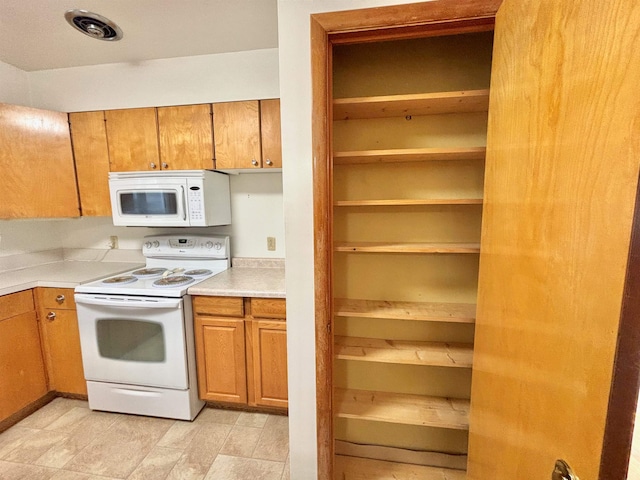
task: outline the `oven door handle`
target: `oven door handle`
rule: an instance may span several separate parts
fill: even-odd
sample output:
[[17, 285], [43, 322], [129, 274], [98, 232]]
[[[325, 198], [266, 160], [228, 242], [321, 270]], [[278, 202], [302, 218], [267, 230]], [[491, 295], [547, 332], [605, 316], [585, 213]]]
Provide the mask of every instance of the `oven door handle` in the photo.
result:
[[142, 308], [171, 309], [180, 308], [182, 304], [182, 298], [156, 298], [126, 297], [127, 296], [120, 297], [98, 296], [82, 294], [75, 294], [75, 303], [125, 308]]

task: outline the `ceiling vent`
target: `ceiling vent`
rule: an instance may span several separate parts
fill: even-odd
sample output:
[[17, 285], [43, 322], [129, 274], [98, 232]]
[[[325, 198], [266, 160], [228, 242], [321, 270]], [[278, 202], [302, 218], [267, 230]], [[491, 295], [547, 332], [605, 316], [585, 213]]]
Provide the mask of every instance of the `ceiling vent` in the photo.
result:
[[65, 17], [69, 24], [73, 26], [74, 28], [91, 37], [99, 40], [110, 41], [115, 41], [120, 40], [123, 36], [122, 30], [113, 22], [103, 16], [84, 10], [74, 9], [66, 12]]

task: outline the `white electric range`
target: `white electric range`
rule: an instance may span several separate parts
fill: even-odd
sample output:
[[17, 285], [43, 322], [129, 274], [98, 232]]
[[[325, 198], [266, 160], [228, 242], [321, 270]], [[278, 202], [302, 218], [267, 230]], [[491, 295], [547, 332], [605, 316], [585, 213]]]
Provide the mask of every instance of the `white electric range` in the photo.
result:
[[205, 404], [198, 398], [191, 298], [186, 294], [189, 287], [230, 268], [229, 236], [175, 235], [146, 236], [142, 251], [146, 259], [146, 267], [78, 286], [75, 290], [84, 371], [87, 382], [90, 409], [190, 420], [194, 418]]

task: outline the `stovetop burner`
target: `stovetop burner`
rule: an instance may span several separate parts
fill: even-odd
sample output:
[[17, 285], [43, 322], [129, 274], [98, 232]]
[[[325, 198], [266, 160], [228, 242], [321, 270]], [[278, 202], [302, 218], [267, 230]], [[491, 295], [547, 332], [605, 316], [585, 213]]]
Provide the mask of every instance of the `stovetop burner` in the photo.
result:
[[112, 277], [102, 280], [102, 283], [107, 284], [125, 284], [132, 283], [137, 281], [137, 278], [131, 275], [123, 275], [125, 276], [120, 276]]
[[145, 268], [134, 271], [131, 275], [136, 277], [143, 278], [149, 277], [158, 276], [164, 273], [168, 269], [159, 267], [157, 268]]
[[191, 283], [195, 281], [193, 277], [181, 275], [179, 276], [170, 276], [159, 279], [153, 282], [153, 287], [174, 287], [186, 285]]
[[184, 272], [185, 277], [186, 276], [202, 276], [209, 275], [213, 273], [212, 270], [208, 269], [194, 269]]

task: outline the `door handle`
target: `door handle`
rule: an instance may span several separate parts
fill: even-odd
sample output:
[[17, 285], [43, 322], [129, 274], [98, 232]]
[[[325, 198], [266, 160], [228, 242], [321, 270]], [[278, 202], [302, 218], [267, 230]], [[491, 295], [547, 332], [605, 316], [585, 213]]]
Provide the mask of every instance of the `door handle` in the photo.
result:
[[567, 462], [561, 459], [556, 460], [554, 469], [552, 473], [551, 479], [554, 480], [580, 480], [573, 472], [571, 468]]

